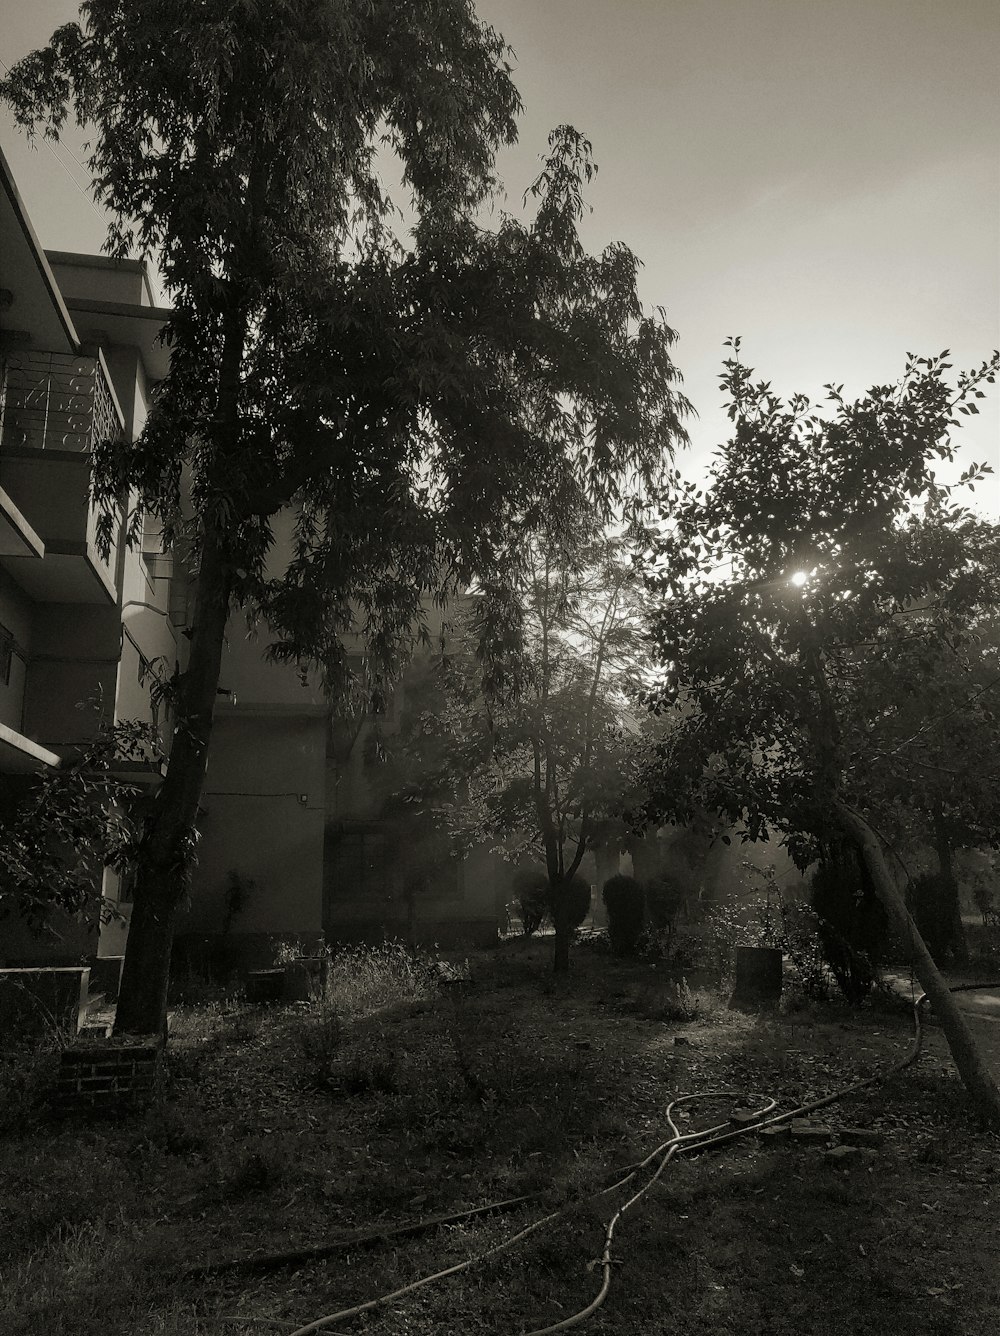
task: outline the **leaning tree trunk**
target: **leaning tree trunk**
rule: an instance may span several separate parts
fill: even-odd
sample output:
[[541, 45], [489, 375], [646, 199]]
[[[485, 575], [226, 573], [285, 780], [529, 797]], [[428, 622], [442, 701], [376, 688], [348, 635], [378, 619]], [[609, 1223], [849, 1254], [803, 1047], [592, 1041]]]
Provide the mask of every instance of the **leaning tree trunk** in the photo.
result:
[[188, 885], [198, 809], [204, 780], [230, 602], [231, 581], [217, 536], [207, 534], [203, 540], [188, 665], [180, 684], [177, 721], [166, 773], [145, 829], [140, 853], [115, 1024], [115, 1034], [159, 1034], [165, 1030], [167, 991], [175, 918]]
[[981, 1116], [992, 1126], [1000, 1128], [1000, 1091], [982, 1057], [964, 1016], [924, 943], [885, 862], [878, 838], [861, 815], [842, 802], [835, 802], [837, 815], [844, 828], [855, 840], [870, 873], [876, 894], [886, 910], [894, 929], [908, 950], [913, 969], [940, 1023], [962, 1082]]

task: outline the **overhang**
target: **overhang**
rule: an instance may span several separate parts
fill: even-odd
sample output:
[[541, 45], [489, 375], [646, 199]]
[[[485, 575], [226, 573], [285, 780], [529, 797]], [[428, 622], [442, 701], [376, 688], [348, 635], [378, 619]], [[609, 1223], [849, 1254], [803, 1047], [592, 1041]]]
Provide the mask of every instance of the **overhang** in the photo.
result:
[[147, 377], [154, 382], [164, 379], [169, 368], [170, 349], [160, 338], [161, 332], [175, 314], [171, 308], [162, 308], [101, 299], [76, 297], [67, 299], [67, 306], [84, 341], [122, 345], [135, 348], [139, 351]]
[[33, 346], [55, 350], [78, 351], [79, 346], [76, 331], [49, 264], [31, 225], [6, 160], [0, 151], [0, 287], [10, 294], [7, 303], [0, 302], [0, 333], [21, 342], [26, 340]]
[[7, 559], [18, 560], [26, 558], [43, 558], [45, 554], [44, 543], [6, 492], [0, 487], [0, 565], [7, 567]]
[[45, 767], [56, 767], [61, 763], [58, 755], [0, 722], [0, 773], [9, 774], [32, 774]]

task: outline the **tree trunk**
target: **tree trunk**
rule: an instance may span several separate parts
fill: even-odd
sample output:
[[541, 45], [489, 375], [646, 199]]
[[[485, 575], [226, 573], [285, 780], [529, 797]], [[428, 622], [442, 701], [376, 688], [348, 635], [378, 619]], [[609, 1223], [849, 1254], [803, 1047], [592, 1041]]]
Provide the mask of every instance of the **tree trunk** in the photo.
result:
[[568, 972], [570, 967], [570, 946], [572, 934], [572, 929], [566, 927], [566, 924], [556, 924], [554, 941], [553, 972], [558, 973]]
[[934, 812], [935, 846], [938, 857], [940, 877], [948, 899], [948, 909], [950, 925], [949, 945], [956, 963], [968, 963], [969, 955], [961, 913], [961, 907], [957, 880], [955, 876], [952, 845], [942, 809], [938, 807]]
[[174, 925], [178, 903], [173, 877], [151, 867], [136, 887], [117, 1004], [114, 1034], [162, 1034], [165, 1030], [169, 972]]
[[115, 1024], [115, 1034], [158, 1034], [164, 1032], [170, 959], [176, 913], [187, 889], [193, 857], [196, 822], [207, 762], [231, 594], [231, 578], [216, 534], [204, 534], [188, 665], [180, 683], [177, 717], [166, 773], [147, 824], [140, 853]]
[[914, 971], [940, 1023], [963, 1084], [981, 1116], [992, 1126], [1000, 1128], [1000, 1091], [981, 1055], [965, 1019], [918, 931], [884, 859], [878, 838], [861, 815], [840, 801], [835, 803], [838, 817], [844, 828], [857, 843], [871, 876], [875, 891], [886, 910], [895, 930], [907, 948]]

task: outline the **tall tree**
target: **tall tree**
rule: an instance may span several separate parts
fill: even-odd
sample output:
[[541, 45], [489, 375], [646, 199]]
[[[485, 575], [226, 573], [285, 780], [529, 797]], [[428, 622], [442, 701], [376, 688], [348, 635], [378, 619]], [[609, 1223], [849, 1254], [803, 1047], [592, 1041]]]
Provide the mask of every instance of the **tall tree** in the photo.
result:
[[[832, 411], [824, 416], [799, 395], [786, 405], [740, 361], [738, 339], [723, 376], [734, 435], [720, 450], [705, 493], [689, 485], [684, 501], [664, 513], [662, 530], [651, 538], [654, 566], [649, 582], [661, 598], [654, 631], [680, 691], [680, 710], [658, 765], [660, 810], [682, 815], [696, 798], [744, 825], [751, 839], [778, 831], [802, 867], [827, 844], [847, 839], [857, 850], [943, 1027], [962, 1079], [986, 1117], [1000, 1123], [1000, 1094], [902, 899], [887, 863], [881, 821], [885, 808], [887, 764], [905, 770], [915, 737], [886, 746], [913, 695], [926, 707], [936, 666], [952, 654], [959, 628], [984, 601], [987, 569], [979, 559], [985, 527], [934, 482], [933, 464], [953, 456], [950, 432], [996, 377], [998, 356], [949, 388], [947, 358], [909, 359], [900, 384], [875, 387], [854, 404], [828, 385]], [[928, 746], [945, 721], [927, 718], [917, 733]], [[971, 486], [986, 468], [972, 465], [963, 478]], [[971, 691], [957, 709], [972, 705]]]
[[[586, 853], [604, 840], [624, 837], [630, 812], [638, 813], [644, 798], [639, 779], [641, 748], [639, 696], [648, 686], [641, 585], [624, 538], [599, 537], [578, 543], [571, 554], [544, 542], [533, 546], [516, 600], [518, 619], [507, 639], [504, 680], [483, 680], [482, 663], [476, 651], [490, 609], [487, 601], [475, 599], [462, 636], [455, 637], [423, 709], [415, 712], [401, 744], [426, 764], [418, 784], [403, 794], [444, 825], [459, 845], [488, 843], [513, 855], [532, 849], [545, 867], [555, 930], [554, 968], [567, 970], [571, 937], [570, 886]], [[426, 765], [429, 754], [438, 756], [438, 766]]]
[[[171, 368], [136, 446], [107, 443], [95, 460], [95, 486], [110, 537], [120, 496], [131, 487], [171, 541], [185, 544], [197, 576], [187, 662], [174, 684], [175, 729], [168, 769], [138, 846], [133, 911], [116, 1027], [121, 1031], [156, 1031], [163, 1023], [174, 917], [188, 882], [227, 618], [235, 607], [264, 615], [275, 631], [274, 656], [321, 669], [334, 695], [349, 681], [340, 636], [350, 628], [364, 632], [376, 688], [393, 676], [420, 626], [421, 598], [480, 578], [508, 588], [526, 530], [572, 525], [582, 510], [610, 511], [626, 475], [653, 483], [663, 451], [679, 435], [682, 408], [663, 313], [643, 314], [635, 291], [637, 260], [621, 246], [590, 257], [577, 238], [583, 187], [593, 171], [588, 143], [567, 127], [555, 133], [534, 193], [535, 213], [528, 225], [504, 218], [493, 232], [476, 221], [495, 191], [494, 152], [514, 137], [518, 103], [502, 39], [477, 19], [470, 0], [272, 0], [87, 1], [80, 17], [15, 67], [1, 87], [20, 124], [56, 138], [70, 113], [91, 129], [96, 198], [111, 212], [110, 250], [157, 256], [175, 311], [170, 323]], [[274, 516], [291, 506], [296, 516], [295, 551], [282, 579], [264, 577]], [[398, 174], [413, 223], [405, 244], [392, 230], [400, 218], [382, 174]]]

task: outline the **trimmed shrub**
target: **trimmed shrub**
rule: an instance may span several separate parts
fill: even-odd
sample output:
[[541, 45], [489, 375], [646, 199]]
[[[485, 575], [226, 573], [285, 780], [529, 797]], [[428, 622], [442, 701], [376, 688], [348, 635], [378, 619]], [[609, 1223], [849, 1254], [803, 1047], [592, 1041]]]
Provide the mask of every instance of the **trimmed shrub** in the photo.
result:
[[556, 929], [571, 931], [580, 926], [590, 909], [592, 895], [591, 886], [578, 872], [569, 882], [563, 881], [553, 888], [546, 884], [549, 911]]
[[666, 878], [653, 878], [645, 883], [646, 908], [651, 927], [658, 932], [672, 931], [685, 899], [683, 888], [677, 881]]
[[845, 999], [852, 1005], [859, 1005], [867, 997], [877, 978], [879, 962], [884, 959], [888, 942], [888, 925], [884, 910], [876, 898], [857, 856], [852, 849], [846, 849], [819, 864], [810, 881], [810, 897], [823, 957]]
[[645, 892], [639, 882], [628, 876], [619, 874], [610, 878], [604, 884], [602, 895], [608, 914], [609, 936], [612, 948], [618, 955], [628, 955], [636, 952], [643, 928], [645, 915]]
[[547, 873], [540, 868], [525, 868], [516, 870], [513, 877], [512, 887], [521, 918], [523, 935], [530, 936], [540, 928], [549, 910], [549, 883]]

